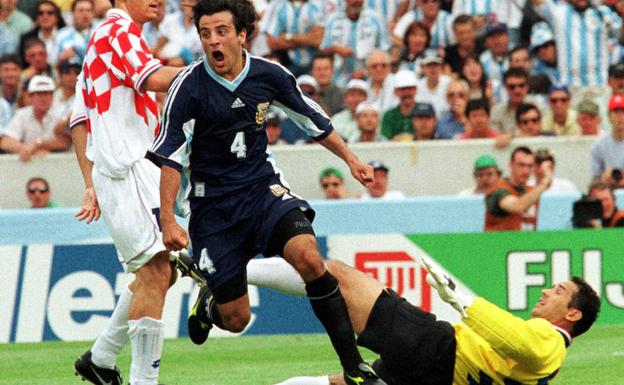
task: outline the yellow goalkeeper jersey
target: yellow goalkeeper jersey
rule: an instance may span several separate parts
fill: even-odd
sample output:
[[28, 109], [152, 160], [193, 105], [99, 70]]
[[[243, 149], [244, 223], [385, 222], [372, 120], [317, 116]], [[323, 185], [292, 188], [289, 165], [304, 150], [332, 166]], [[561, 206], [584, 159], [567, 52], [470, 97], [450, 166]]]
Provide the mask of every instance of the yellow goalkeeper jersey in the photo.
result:
[[453, 385], [546, 385], [552, 380], [563, 363], [566, 355], [566, 347], [572, 339], [567, 332], [540, 318], [525, 320], [514, 316], [508, 312], [481, 298], [477, 298], [467, 310], [468, 317], [454, 326], [456, 335], [456, 359]]

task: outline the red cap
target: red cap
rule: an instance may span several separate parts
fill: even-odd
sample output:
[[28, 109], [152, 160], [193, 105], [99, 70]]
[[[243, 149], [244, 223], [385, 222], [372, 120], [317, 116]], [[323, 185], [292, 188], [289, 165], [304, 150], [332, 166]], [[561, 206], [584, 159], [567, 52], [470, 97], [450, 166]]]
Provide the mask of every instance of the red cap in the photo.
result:
[[620, 95], [613, 95], [609, 100], [608, 106], [608, 110], [611, 111], [620, 109], [624, 109], [624, 96]]

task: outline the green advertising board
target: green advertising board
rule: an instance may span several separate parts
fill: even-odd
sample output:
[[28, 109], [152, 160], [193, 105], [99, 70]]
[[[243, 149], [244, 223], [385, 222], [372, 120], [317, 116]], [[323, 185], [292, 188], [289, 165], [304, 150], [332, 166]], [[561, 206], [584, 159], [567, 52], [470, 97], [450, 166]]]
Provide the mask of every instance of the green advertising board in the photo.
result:
[[624, 323], [624, 231], [617, 229], [579, 230], [548, 232], [511, 232], [452, 234], [409, 234], [407, 238], [435, 259], [474, 292], [519, 316], [526, 318], [530, 316], [530, 310], [539, 299], [543, 288], [568, 279], [573, 275], [583, 277], [596, 289], [602, 300], [602, 305], [599, 323]]

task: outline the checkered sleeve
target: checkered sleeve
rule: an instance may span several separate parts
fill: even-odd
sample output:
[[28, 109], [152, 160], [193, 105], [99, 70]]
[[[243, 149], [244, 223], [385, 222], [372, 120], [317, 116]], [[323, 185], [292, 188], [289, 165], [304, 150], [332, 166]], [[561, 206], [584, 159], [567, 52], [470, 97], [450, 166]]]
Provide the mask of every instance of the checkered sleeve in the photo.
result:
[[88, 117], [88, 111], [86, 105], [87, 95], [87, 91], [85, 87], [84, 76], [84, 72], [81, 72], [78, 77], [75, 88], [75, 94], [70, 121], [70, 129], [72, 129], [79, 124], [83, 124], [87, 123]]
[[[144, 81], [154, 72], [163, 65], [159, 60], [154, 58], [146, 42], [141, 36], [141, 32], [135, 25], [130, 24], [116, 30], [116, 32], [111, 38], [111, 46], [120, 59], [120, 66], [123, 68], [117, 68], [125, 73], [131, 81], [135, 90], [142, 93], [141, 87]], [[112, 65], [117, 65], [114, 61]]]

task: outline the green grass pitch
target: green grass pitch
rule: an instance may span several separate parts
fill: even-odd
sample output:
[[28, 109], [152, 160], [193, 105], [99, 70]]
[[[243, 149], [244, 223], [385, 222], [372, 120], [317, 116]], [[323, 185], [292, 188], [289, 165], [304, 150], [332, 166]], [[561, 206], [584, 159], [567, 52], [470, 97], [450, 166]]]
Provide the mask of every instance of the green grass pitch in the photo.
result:
[[[163, 354], [160, 381], [166, 385], [265, 385], [272, 384], [296, 375], [319, 375], [329, 373], [337, 373], [340, 369], [337, 359], [326, 336], [322, 335], [282, 335], [211, 339], [203, 346], [196, 346], [186, 339], [166, 340]], [[89, 347], [90, 343], [51, 342], [47, 343], [0, 345], [0, 385], [61, 385], [84, 384], [74, 375], [72, 365], [76, 357]], [[597, 326], [573, 342], [566, 363], [551, 385], [624, 385], [624, 325], [611, 326]], [[129, 349], [126, 348], [118, 361], [126, 379], [129, 366]], [[371, 352], [365, 352], [365, 358], [371, 360], [375, 357]]]

